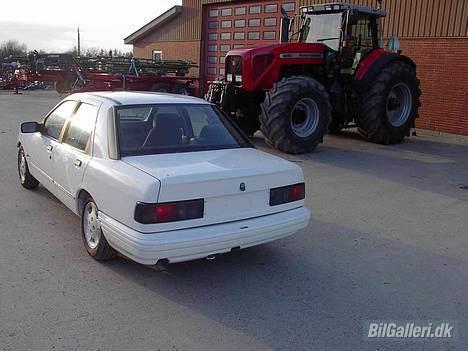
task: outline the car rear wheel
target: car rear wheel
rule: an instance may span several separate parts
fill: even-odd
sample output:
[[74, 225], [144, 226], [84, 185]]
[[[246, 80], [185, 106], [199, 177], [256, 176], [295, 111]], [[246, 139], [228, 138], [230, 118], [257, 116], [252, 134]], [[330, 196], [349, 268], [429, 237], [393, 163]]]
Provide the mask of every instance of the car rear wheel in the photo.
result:
[[29, 169], [24, 150], [21, 146], [18, 151], [18, 173], [21, 185], [27, 189], [35, 189], [39, 185], [39, 181], [38, 181], [30, 174]]
[[98, 209], [96, 204], [92, 198], [90, 196], [85, 200], [81, 214], [81, 228], [82, 236], [86, 249], [90, 256], [97, 260], [108, 260], [114, 257], [116, 253], [114, 249], [109, 244], [103, 234], [98, 217]]

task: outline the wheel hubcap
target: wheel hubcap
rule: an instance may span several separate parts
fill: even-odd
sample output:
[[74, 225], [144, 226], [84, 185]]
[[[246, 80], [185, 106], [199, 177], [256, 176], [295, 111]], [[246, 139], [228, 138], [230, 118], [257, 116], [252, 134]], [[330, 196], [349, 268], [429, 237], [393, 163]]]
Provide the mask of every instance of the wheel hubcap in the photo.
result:
[[25, 156], [23, 152], [21, 152], [20, 156], [19, 165], [18, 169], [19, 169], [20, 180], [24, 183], [26, 179], [26, 161]]
[[88, 246], [92, 249], [96, 248], [98, 246], [101, 235], [101, 231], [100, 226], [98, 221], [97, 210], [96, 205], [91, 202], [86, 205], [83, 216], [83, 225], [85, 237]]
[[294, 133], [299, 137], [304, 138], [308, 137], [316, 130], [319, 123], [319, 111], [318, 107], [316, 103], [313, 99], [309, 98], [303, 98], [297, 102], [292, 111], [291, 116], [291, 126]]
[[409, 118], [411, 113], [412, 105], [412, 97], [410, 88], [404, 83], [397, 83], [391, 90], [389, 94], [387, 99], [386, 110], [388, 120], [394, 127], [399, 127], [405, 124]]

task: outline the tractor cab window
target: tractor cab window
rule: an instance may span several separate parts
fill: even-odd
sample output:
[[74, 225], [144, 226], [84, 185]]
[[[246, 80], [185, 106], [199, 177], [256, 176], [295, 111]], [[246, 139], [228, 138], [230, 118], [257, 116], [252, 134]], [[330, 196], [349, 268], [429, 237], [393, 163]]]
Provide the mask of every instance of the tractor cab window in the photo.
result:
[[335, 51], [339, 50], [340, 45], [342, 22], [343, 17], [342, 13], [330, 13], [326, 14], [309, 14], [305, 15], [299, 40], [300, 42], [311, 43], [323, 43], [331, 49]]
[[342, 56], [342, 67], [356, 69], [361, 60], [373, 49], [380, 47], [380, 44], [378, 35], [379, 29], [378, 25], [379, 21], [375, 16], [370, 16], [366, 14], [362, 13], [354, 15], [350, 12], [343, 39]]
[[357, 51], [361, 51], [370, 50], [379, 46], [377, 35], [376, 21], [375, 17], [361, 14], [355, 24], [350, 24], [347, 32], [348, 42], [350, 45], [355, 45]]

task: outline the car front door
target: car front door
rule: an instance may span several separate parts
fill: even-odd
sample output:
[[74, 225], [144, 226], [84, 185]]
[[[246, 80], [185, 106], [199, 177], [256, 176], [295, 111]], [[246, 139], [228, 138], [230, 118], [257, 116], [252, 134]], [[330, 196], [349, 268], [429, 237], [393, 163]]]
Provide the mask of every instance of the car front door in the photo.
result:
[[80, 188], [85, 170], [92, 157], [92, 140], [98, 112], [98, 106], [93, 103], [81, 102], [66, 127], [62, 139], [62, 143], [57, 146], [54, 156], [53, 175], [56, 187], [56, 196], [65, 204], [74, 211], [76, 210], [76, 199], [77, 193]]
[[68, 120], [76, 107], [76, 101], [67, 100], [63, 102], [47, 115], [43, 122], [42, 131], [40, 132], [31, 134], [25, 149], [26, 155], [31, 172], [35, 178], [50, 191], [55, 194], [55, 188], [53, 184], [53, 167], [54, 155], [65, 126]]

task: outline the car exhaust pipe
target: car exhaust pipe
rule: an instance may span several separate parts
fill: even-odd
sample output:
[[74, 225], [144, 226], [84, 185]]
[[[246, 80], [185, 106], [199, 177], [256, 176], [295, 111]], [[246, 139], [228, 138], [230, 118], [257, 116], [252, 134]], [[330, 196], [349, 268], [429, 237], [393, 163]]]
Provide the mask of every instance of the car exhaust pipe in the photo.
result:
[[161, 271], [166, 271], [169, 265], [169, 260], [167, 259], [159, 259], [155, 265], [148, 266], [152, 269], [156, 271], [163, 272]]

